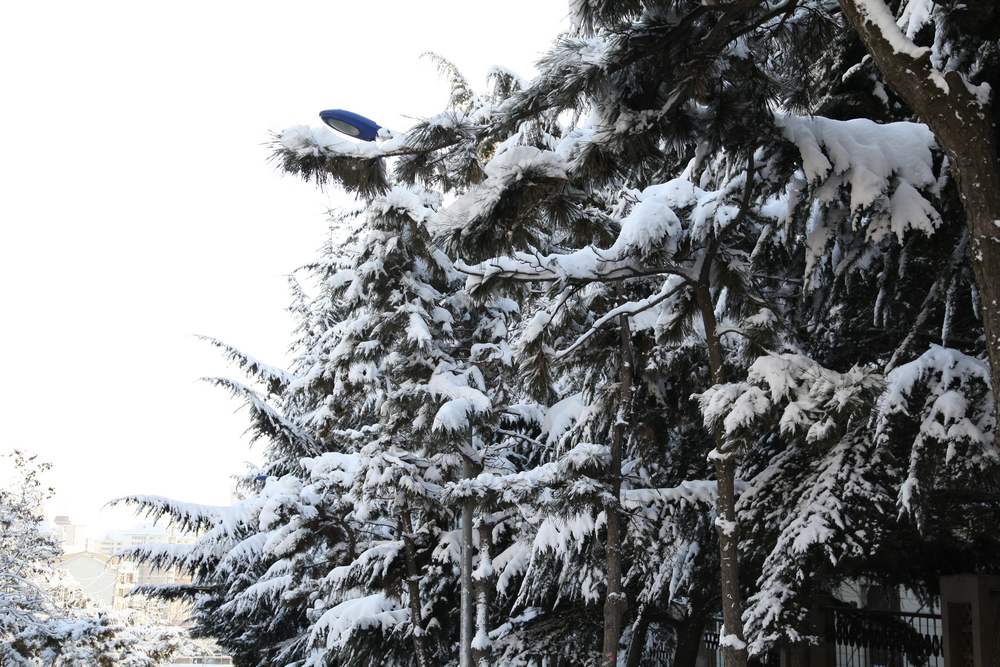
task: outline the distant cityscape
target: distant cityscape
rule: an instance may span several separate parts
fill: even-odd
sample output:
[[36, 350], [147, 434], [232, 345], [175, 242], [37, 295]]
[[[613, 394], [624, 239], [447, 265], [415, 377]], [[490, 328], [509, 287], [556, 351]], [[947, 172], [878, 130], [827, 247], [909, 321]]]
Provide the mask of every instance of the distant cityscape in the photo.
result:
[[131, 593], [137, 587], [190, 583], [190, 578], [172, 570], [163, 570], [119, 558], [115, 555], [124, 550], [147, 544], [191, 544], [193, 537], [181, 533], [172, 527], [146, 526], [106, 532], [96, 539], [87, 535], [85, 527], [75, 524], [70, 516], [60, 515], [53, 518], [52, 526], [62, 545], [64, 553], [59, 566], [71, 576], [88, 595], [97, 602], [115, 610], [132, 610], [142, 612], [155, 622], [164, 626], [187, 627], [190, 606], [182, 600], [166, 602]]

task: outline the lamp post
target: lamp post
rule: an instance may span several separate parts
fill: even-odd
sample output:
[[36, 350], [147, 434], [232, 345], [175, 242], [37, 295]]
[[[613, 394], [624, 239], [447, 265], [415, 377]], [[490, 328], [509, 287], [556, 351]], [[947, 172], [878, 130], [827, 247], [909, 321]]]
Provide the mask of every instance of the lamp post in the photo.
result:
[[375, 140], [381, 127], [375, 122], [354, 112], [338, 109], [330, 109], [319, 112], [320, 118], [330, 127], [335, 130], [351, 137], [370, 142]]

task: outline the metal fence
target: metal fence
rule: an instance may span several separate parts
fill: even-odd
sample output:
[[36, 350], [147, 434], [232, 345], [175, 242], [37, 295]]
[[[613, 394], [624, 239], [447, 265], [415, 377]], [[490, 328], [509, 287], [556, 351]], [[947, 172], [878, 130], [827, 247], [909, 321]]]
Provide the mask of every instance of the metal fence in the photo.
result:
[[[832, 667], [944, 667], [942, 620], [938, 613], [914, 613], [835, 607], [824, 609], [823, 652], [827, 658], [822, 662]], [[721, 618], [710, 618], [704, 632], [699, 667], [723, 667], [722, 653], [719, 649], [719, 640], [722, 630]], [[753, 661], [765, 667], [777, 666], [781, 662], [776, 651]]]
[[832, 646], [834, 667], [944, 667], [942, 627], [942, 620], [939, 614], [865, 610], [847, 608], [827, 608], [826, 613], [826, 641]]
[[721, 651], [719, 651], [719, 643], [722, 632], [722, 620], [719, 616], [708, 619], [703, 637], [703, 647], [707, 660], [707, 665], [704, 667], [723, 667], [723, 659]]

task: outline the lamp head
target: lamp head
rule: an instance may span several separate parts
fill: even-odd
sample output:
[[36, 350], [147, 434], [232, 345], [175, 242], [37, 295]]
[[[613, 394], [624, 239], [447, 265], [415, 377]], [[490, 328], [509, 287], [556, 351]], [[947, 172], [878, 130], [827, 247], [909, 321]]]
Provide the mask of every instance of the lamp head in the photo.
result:
[[349, 111], [338, 109], [320, 111], [320, 117], [327, 125], [341, 133], [365, 141], [374, 141], [377, 136], [380, 126], [373, 121], [358, 114]]

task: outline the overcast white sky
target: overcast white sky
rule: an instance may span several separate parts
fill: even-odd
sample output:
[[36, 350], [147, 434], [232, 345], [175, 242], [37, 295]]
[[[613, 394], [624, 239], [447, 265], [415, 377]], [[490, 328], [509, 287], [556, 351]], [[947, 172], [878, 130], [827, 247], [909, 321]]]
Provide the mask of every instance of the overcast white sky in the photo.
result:
[[285, 274], [313, 256], [325, 233], [324, 211], [339, 199], [277, 172], [266, 162], [268, 132], [299, 124], [320, 124], [316, 114], [323, 108], [350, 108], [395, 129], [406, 129], [410, 117], [434, 114], [443, 107], [447, 91], [421, 53], [432, 49], [455, 61], [475, 84], [483, 82], [489, 67], [500, 63], [530, 77], [536, 59], [566, 24], [567, 0], [388, 0], [305, 2], [194, 1], [160, 2], [6, 2], [0, 12], [0, 259], [1, 449], [17, 447], [37, 452], [56, 465], [50, 479], [58, 491], [50, 510], [96, 530], [131, 524], [131, 515], [100, 510], [108, 499], [130, 493], [156, 493], [207, 504], [229, 501], [232, 475], [250, 458], [237, 405], [218, 390], [197, 382], [198, 377], [226, 372], [215, 353], [192, 338], [198, 332], [222, 338], [259, 357], [282, 363], [289, 334]]

